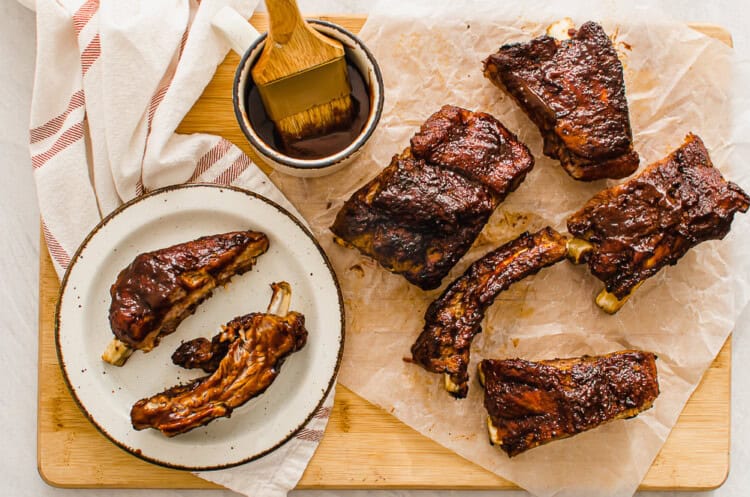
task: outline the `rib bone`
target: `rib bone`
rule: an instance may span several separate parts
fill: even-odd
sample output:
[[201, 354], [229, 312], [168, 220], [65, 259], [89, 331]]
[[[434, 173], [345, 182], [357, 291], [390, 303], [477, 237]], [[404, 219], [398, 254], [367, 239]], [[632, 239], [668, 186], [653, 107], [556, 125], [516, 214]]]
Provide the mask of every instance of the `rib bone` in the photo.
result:
[[274, 314], [282, 317], [286, 316], [289, 311], [291, 298], [291, 286], [286, 281], [271, 284], [273, 293], [267, 309], [267, 314]]
[[633, 287], [631, 291], [626, 296], [619, 300], [616, 295], [607, 291], [606, 288], [602, 289], [596, 298], [596, 303], [601, 309], [610, 314], [615, 314], [627, 301], [630, 297], [641, 285], [644, 281], [641, 281]]
[[109, 323], [116, 340], [109, 344], [101, 358], [105, 361], [121, 367], [134, 349], [150, 352], [157, 345], [162, 337], [174, 332], [182, 321], [195, 311], [198, 305], [211, 296], [214, 289], [228, 283], [233, 276], [247, 272], [255, 263], [256, 259], [268, 249], [268, 239], [265, 234], [253, 231], [236, 231], [206, 236], [194, 240], [149, 252], [138, 254], [129, 265], [119, 272], [116, 280], [110, 289], [111, 302], [109, 312]]
[[288, 310], [291, 293], [290, 285], [284, 282], [272, 284], [273, 292], [268, 313], [253, 313], [235, 318], [224, 326], [222, 332], [231, 342], [227, 348], [221, 351], [217, 366], [211, 374], [182, 385], [178, 385], [150, 397], [139, 400], [131, 410], [131, 421], [135, 429], [155, 428], [168, 437], [184, 433], [221, 417], [229, 417], [234, 409], [264, 392], [278, 375], [282, 364], [287, 357], [304, 346], [307, 338], [303, 315]]
[[579, 238], [572, 238], [567, 243], [567, 258], [575, 264], [580, 264], [586, 261], [590, 253], [594, 250], [594, 246], [587, 241]]
[[106, 347], [101, 357], [104, 361], [116, 366], [122, 366], [127, 360], [134, 350], [127, 344], [116, 338], [114, 338]]

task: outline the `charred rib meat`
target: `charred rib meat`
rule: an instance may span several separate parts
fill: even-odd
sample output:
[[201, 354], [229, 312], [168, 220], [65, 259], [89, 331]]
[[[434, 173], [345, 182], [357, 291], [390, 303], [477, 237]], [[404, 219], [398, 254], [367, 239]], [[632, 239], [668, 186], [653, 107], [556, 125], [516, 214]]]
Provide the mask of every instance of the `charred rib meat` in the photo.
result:
[[634, 350], [625, 350], [605, 355], [531, 362], [520, 359], [498, 360], [483, 360], [479, 365], [480, 381], [485, 389], [485, 406], [488, 412], [488, 427], [491, 444], [498, 446], [511, 457], [548, 442], [569, 437], [617, 419], [631, 418], [650, 408], [659, 394], [655, 357], [653, 353]]
[[267, 313], [254, 313], [235, 318], [224, 326], [224, 334], [237, 337], [230, 344], [213, 373], [184, 385], [179, 385], [151, 397], [139, 400], [131, 409], [131, 420], [134, 428], [138, 430], [149, 428], [157, 429], [169, 437], [184, 433], [221, 417], [229, 417], [234, 409], [264, 392], [276, 378], [286, 357], [306, 345], [307, 331], [304, 326], [304, 315], [288, 311], [291, 290], [286, 282], [273, 284], [274, 296]]
[[638, 168], [639, 158], [633, 147], [622, 65], [610, 40], [600, 25], [588, 21], [577, 30], [569, 30], [570, 39], [559, 40], [549, 36], [542, 36], [529, 42], [505, 45], [484, 61], [484, 73], [495, 85], [509, 93], [543, 134], [545, 155], [560, 161], [565, 170], [575, 179], [588, 181], [604, 178], [623, 178], [633, 173]]
[[383, 172], [352, 196], [339, 212], [332, 229], [338, 237], [376, 260], [387, 270], [403, 275], [408, 281], [424, 289], [430, 289], [439, 286], [442, 279], [469, 248], [489, 218], [497, 203], [489, 190], [457, 173], [425, 162], [410, 156], [408, 149], [403, 155], [397, 156]]
[[533, 166], [533, 158], [525, 145], [517, 140], [516, 136], [506, 129], [500, 122], [490, 115], [482, 112], [471, 112], [458, 107], [446, 105], [428, 119], [411, 140], [411, 151], [414, 156], [429, 163], [458, 172], [493, 191], [497, 198], [498, 203], [503, 201], [507, 195], [518, 187]]
[[372, 180], [353, 194], [339, 212], [331, 228], [339, 244], [352, 246], [379, 262], [385, 269], [402, 275], [410, 282], [424, 289], [437, 288], [442, 279], [471, 246], [499, 202], [519, 185], [533, 165], [533, 159], [527, 148], [490, 115], [445, 105], [427, 120], [411, 141], [411, 147], [393, 158], [391, 164]]
[[560, 261], [566, 257], [566, 238], [550, 228], [546, 228], [532, 235], [527, 233], [489, 253], [472, 264], [463, 275], [448, 286], [441, 296], [430, 305], [425, 314], [425, 327], [411, 349], [414, 361], [429, 371], [437, 373], [444, 373], [445, 387], [455, 397], [464, 398], [468, 391], [468, 368], [471, 343], [475, 335], [481, 332], [481, 322], [487, 309], [498, 295], [513, 283], [533, 274], [545, 267]]
[[690, 133], [682, 146], [663, 159], [649, 166], [635, 178], [599, 193], [568, 219], [568, 229], [584, 247], [576, 259], [587, 261], [591, 272], [605, 283], [605, 289], [597, 299], [597, 303], [607, 312], [616, 312], [637, 286], [665, 266], [674, 264], [692, 247], [705, 240], [721, 239], [729, 232], [735, 212], [746, 212], [750, 204], [750, 198], [738, 185], [726, 181], [714, 166], [701, 139]]
[[112, 300], [109, 311], [111, 329], [116, 337], [104, 352], [102, 359], [115, 365], [122, 366], [134, 349], [149, 351], [158, 344], [161, 337], [174, 332], [179, 323], [193, 312], [200, 303], [211, 295], [214, 288], [227, 283], [233, 276], [247, 271], [255, 264], [256, 258], [268, 250], [268, 239], [265, 234], [252, 231], [239, 231], [204, 237], [163, 249], [138, 255], [129, 266], [122, 270], [110, 290]]

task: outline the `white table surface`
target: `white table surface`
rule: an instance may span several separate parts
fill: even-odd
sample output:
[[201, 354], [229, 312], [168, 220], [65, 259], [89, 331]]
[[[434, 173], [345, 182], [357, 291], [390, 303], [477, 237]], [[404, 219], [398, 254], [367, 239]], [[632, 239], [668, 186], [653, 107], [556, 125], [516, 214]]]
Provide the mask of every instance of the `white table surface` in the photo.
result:
[[[167, 497], [176, 496], [227, 497], [237, 495], [230, 491], [68, 490], [53, 488], [45, 484], [38, 475], [36, 467], [37, 319], [38, 284], [39, 215], [28, 148], [28, 123], [35, 59], [35, 14], [13, 0], [0, 0], [0, 168], [8, 176], [0, 182], [0, 316], [0, 330], [3, 340], [0, 350], [0, 363], [4, 370], [0, 380], [0, 420], [3, 434], [0, 438], [0, 497], [55, 497], [70, 496]], [[731, 470], [726, 483], [716, 491], [701, 493], [651, 492], [637, 494], [643, 496], [690, 496], [737, 497], [750, 495], [750, 428], [746, 422], [750, 413], [750, 378], [745, 372], [750, 362], [750, 311], [746, 310], [733, 336], [732, 426]], [[738, 53], [745, 54], [750, 48], [750, 6], [746, 0], [724, 0], [709, 2], [662, 0], [650, 2], [681, 20], [721, 24], [731, 30]], [[316, 491], [296, 491], [289, 494], [294, 497], [355, 496], [420, 496], [435, 495], [444, 497], [458, 495], [516, 497], [529, 494], [522, 492]], [[298, 0], [304, 12], [367, 13], [372, 2], [365, 0]]]

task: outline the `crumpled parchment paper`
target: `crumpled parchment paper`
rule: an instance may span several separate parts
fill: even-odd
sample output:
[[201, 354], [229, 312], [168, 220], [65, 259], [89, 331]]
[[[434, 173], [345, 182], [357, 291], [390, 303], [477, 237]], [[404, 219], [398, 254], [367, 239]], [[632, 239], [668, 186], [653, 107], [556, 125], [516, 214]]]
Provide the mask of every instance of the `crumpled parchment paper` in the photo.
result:
[[[616, 12], [610, 17], [593, 18], [584, 11], [555, 6], [555, 13], [530, 1], [514, 13], [493, 2], [453, 8], [448, 3], [400, 12], [398, 3], [388, 2], [370, 16], [360, 35], [377, 57], [385, 79], [386, 103], [379, 127], [355, 165], [322, 179], [302, 180], [276, 174], [272, 177], [313, 226], [339, 277], [346, 302], [347, 336], [340, 381], [359, 395], [389, 411], [406, 424], [470, 460], [540, 496], [628, 496], [635, 492], [701, 377], [722, 346], [750, 296], [750, 258], [740, 252], [750, 241], [749, 216], [739, 215], [725, 240], [706, 242], [691, 250], [677, 265], [662, 270], [641, 287], [619, 313], [611, 317], [597, 308], [593, 299], [603, 286], [585, 267], [562, 262], [510, 287], [491, 307], [472, 348], [471, 381], [468, 399], [454, 400], [443, 389], [441, 378], [403, 360], [422, 328], [424, 311], [441, 290], [477, 258], [526, 230], [533, 231], [548, 225], [565, 232], [565, 218], [597, 192], [618, 181], [578, 182], [571, 179], [557, 162], [543, 156], [541, 134], [510, 98], [483, 77], [481, 61], [503, 44], [537, 37], [552, 22], [567, 14], [577, 25], [596, 19], [613, 38], [623, 61], [635, 146], [641, 157], [641, 167], [667, 155], [692, 131], [702, 138], [723, 175], [748, 189], [750, 181], [733, 149], [731, 113], [740, 100], [731, 94], [732, 52], [729, 47], [682, 24], [667, 22], [641, 12]], [[401, 152], [424, 119], [447, 103], [492, 113], [532, 149], [537, 164], [523, 184], [500, 205], [468, 254], [458, 264], [437, 291], [423, 292], [354, 250], [335, 245], [328, 228], [345, 200]], [[487, 443], [483, 391], [476, 380], [476, 365], [480, 359], [519, 357], [531, 360], [604, 353], [627, 348], [645, 349], [656, 352], [661, 393], [652, 409], [631, 420], [617, 421], [565, 440], [542, 446], [511, 459]]]

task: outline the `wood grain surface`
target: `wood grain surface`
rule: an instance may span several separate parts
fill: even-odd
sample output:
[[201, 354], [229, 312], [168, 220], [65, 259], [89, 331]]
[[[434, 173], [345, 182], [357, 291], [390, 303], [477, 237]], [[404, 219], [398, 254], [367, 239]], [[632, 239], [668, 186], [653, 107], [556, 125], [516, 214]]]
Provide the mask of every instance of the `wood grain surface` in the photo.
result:
[[[339, 384], [331, 418], [320, 445], [297, 488], [513, 489], [515, 485], [467, 461], [413, 430]], [[57, 360], [54, 341], [54, 311], [59, 289], [59, 284], [42, 237], [40, 252], [38, 430], [37, 442], [39, 473], [46, 482], [54, 486], [82, 488], [186, 488], [205, 489], [218, 487], [189, 473], [160, 467], [140, 460], [118, 448], [97, 431], [77, 407], [66, 387]], [[641, 490], [707, 490], [723, 484], [729, 469], [731, 337], [704, 376], [641, 485]], [[180, 127], [179, 132], [206, 132], [221, 135], [235, 143], [266, 169], [251, 152], [234, 118], [231, 100], [231, 83], [238, 57], [231, 52], [218, 69], [214, 78]], [[357, 32], [364, 22], [362, 17], [316, 16]], [[731, 44], [729, 32], [717, 26], [693, 25], [696, 29]], [[257, 14], [250, 20], [260, 32], [265, 30], [267, 21], [264, 15]]]

